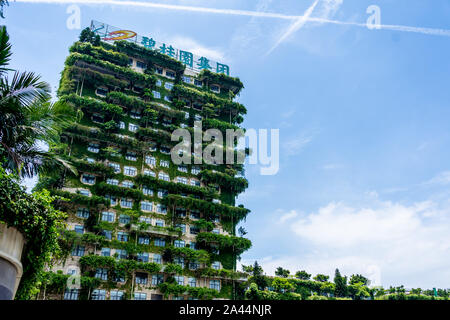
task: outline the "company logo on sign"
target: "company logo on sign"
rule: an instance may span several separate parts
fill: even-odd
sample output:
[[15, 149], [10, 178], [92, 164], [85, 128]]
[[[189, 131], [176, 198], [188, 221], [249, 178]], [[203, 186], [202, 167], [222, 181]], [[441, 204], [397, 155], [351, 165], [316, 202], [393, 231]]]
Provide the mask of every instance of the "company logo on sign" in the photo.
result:
[[113, 41], [129, 39], [135, 37], [137, 34], [135, 32], [128, 30], [117, 30], [119, 31], [115, 31], [108, 33], [107, 37], [101, 38], [105, 41]]
[[100, 36], [103, 41], [108, 42], [112, 42], [120, 40], [124, 40], [135, 43], [148, 49], [156, 51], [168, 56], [181, 62], [186, 65], [186, 67], [194, 71], [209, 70], [213, 72], [227, 74], [225, 75], [230, 75], [230, 69], [228, 65], [213, 61], [205, 57], [194, 55], [193, 53], [175, 48], [170, 44], [158, 42], [149, 36], [139, 36], [134, 31], [120, 29], [97, 21], [91, 21], [91, 30], [96, 34]]

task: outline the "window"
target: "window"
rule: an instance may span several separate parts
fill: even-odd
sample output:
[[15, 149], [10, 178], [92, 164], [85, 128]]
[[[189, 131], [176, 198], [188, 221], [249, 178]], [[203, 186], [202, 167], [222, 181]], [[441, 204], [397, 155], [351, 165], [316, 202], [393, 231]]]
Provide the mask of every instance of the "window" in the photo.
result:
[[149, 260], [149, 254], [147, 253], [139, 253], [137, 256], [137, 260], [141, 262], [147, 263]]
[[143, 190], [142, 191], [144, 195], [149, 196], [153, 196], [153, 190], [148, 188], [149, 187], [143, 187]]
[[98, 153], [99, 151], [99, 145], [94, 143], [90, 143], [88, 146], [87, 150], [90, 152], [94, 153]]
[[82, 182], [88, 184], [94, 184], [95, 182], [95, 176], [88, 174], [83, 174], [82, 177]]
[[183, 269], [184, 267], [184, 258], [179, 257], [175, 257], [174, 260], [173, 260], [175, 264], [180, 265]]
[[159, 189], [158, 192], [158, 196], [159, 198], [163, 198], [167, 196], [168, 195], [168, 191], [167, 190]]
[[126, 259], [128, 258], [128, 254], [126, 250], [122, 249], [118, 249], [116, 250], [117, 258], [120, 259]]
[[85, 251], [85, 247], [84, 246], [76, 245], [73, 248], [72, 252], [72, 256], [77, 256], [81, 257], [84, 256]]
[[220, 87], [215, 85], [211, 85], [210, 87], [211, 91], [212, 91], [216, 93], [220, 93]]
[[172, 90], [173, 86], [173, 83], [169, 82], [165, 82], [164, 87], [166, 88], [164, 89], [171, 90]]
[[161, 98], [161, 96], [160, 92], [153, 90], [152, 93], [154, 98], [159, 99]]
[[148, 169], [144, 169], [144, 175], [155, 177], [156, 177], [155, 171], [154, 173], [153, 171]]
[[190, 218], [193, 219], [200, 219], [200, 213], [197, 211], [191, 211], [190, 214]]
[[220, 269], [220, 262], [216, 261], [212, 263], [211, 266], [213, 269], [218, 270]]
[[199, 233], [200, 231], [198, 227], [194, 226], [190, 226], [190, 234], [193, 234], [194, 235]]
[[174, 295], [173, 300], [178, 300], [179, 301], [184, 300], [184, 297], [182, 296], [175, 296]]
[[107, 184], [112, 185], [118, 186], [119, 182], [117, 179], [113, 179], [109, 178], [108, 180], [107, 178]]
[[109, 257], [111, 254], [111, 249], [109, 248], [102, 248], [101, 251], [101, 256]]
[[112, 231], [110, 230], [102, 230], [102, 234], [107, 240], [111, 240], [112, 238]]
[[212, 230], [212, 233], [216, 234], [220, 234], [220, 230], [216, 228]]
[[142, 293], [136, 292], [134, 294], [134, 300], [145, 300], [147, 299], [147, 295], [146, 293]]
[[106, 97], [108, 93], [108, 89], [103, 87], [98, 87], [95, 92], [96, 94], [97, 95], [102, 97]]
[[135, 167], [125, 166], [124, 169], [124, 174], [130, 176], [136, 176], [137, 174], [137, 169]]
[[124, 294], [124, 292], [122, 291], [114, 290], [110, 292], [110, 300], [123, 300]]
[[158, 274], [156, 275], [152, 275], [152, 286], [156, 286], [162, 283], [163, 283], [163, 276], [162, 274]]
[[111, 163], [107, 164], [110, 165], [108, 166], [114, 169], [114, 173], [116, 173], [116, 174], [121, 172], [121, 169], [120, 164], [116, 163]]
[[183, 240], [175, 240], [174, 243], [174, 247], [176, 247], [180, 248], [185, 247], [185, 241]]
[[194, 80], [194, 85], [199, 86], [197, 87], [202, 87], [203, 86], [203, 82], [199, 80], [195, 79]]
[[121, 242], [127, 242], [128, 240], [128, 233], [124, 232], [118, 232], [117, 235], [117, 240]]
[[194, 116], [195, 121], [201, 121], [202, 120], [202, 116], [197, 114]]
[[139, 244], [143, 244], [148, 245], [150, 242], [150, 238], [147, 236], [139, 236], [138, 238], [138, 242]]
[[108, 269], [104, 268], [98, 268], [97, 267], [96, 272], [94, 277], [103, 280], [107, 280], [108, 276]]
[[127, 161], [128, 160], [131, 161], [135, 161], [137, 160], [137, 156], [136, 153], [132, 152], [128, 152], [130, 153], [127, 153], [125, 157]]
[[156, 86], [161, 87], [162, 85], [162, 81], [159, 79], [157, 79], [156, 84]]
[[91, 158], [87, 158], [86, 161], [91, 164], [95, 163], [96, 162], [95, 159]]
[[89, 197], [90, 195], [90, 191], [85, 189], [80, 189], [79, 192], [81, 195]]
[[192, 78], [187, 76], [183, 76], [182, 78], [183, 82], [190, 84], [192, 82]]
[[199, 167], [192, 167], [191, 169], [191, 173], [196, 175], [200, 173], [200, 171], [201, 171]]
[[165, 95], [164, 100], [168, 102], [172, 102], [173, 100], [174, 99], [170, 96], [166, 96]]
[[189, 112], [185, 112], [187, 111], [184, 112], [185, 116], [184, 118], [187, 119], [189, 119], [190, 115]]
[[105, 199], [110, 201], [111, 206], [113, 206], [117, 205], [117, 198], [116, 196], [106, 195], [105, 194]]
[[155, 226], [160, 227], [164, 227], [164, 220], [162, 220], [158, 219], [157, 221], [156, 219]]
[[130, 117], [134, 119], [141, 119], [141, 112], [135, 109], [132, 109], [130, 112]]
[[210, 280], [210, 289], [216, 289], [214, 290], [220, 291], [220, 281], [218, 280]]
[[78, 300], [79, 293], [79, 289], [66, 289], [64, 295], [64, 300]]
[[153, 254], [153, 262], [155, 263], [162, 264], [162, 258], [161, 254]]
[[125, 122], [121, 121], [120, 121], [118, 125], [119, 129], [125, 129]]
[[163, 246], [165, 246], [165, 240], [161, 238], [156, 238], [154, 242], [155, 246], [165, 247]]
[[147, 284], [148, 280], [148, 277], [146, 273], [138, 272], [136, 272], [136, 275], [135, 280], [136, 284]]
[[122, 182], [122, 187], [128, 188], [132, 188], [134, 187], [134, 183], [130, 181], [126, 180]]
[[192, 270], [197, 270], [200, 266], [198, 262], [196, 261], [192, 261], [194, 262], [190, 262], [189, 265], [189, 269]]
[[147, 66], [144, 62], [138, 61], [136, 61], [136, 67], [140, 68], [141, 69], [146, 69], [147, 67]]
[[182, 217], [182, 218], [186, 217], [186, 209], [182, 208], [177, 208], [176, 211], [176, 216], [178, 217]]
[[191, 179], [190, 182], [191, 186], [197, 186], [197, 187], [201, 186], [200, 181], [199, 181], [195, 179]]
[[90, 214], [88, 209], [86, 208], [78, 208], [77, 211], [76, 216], [80, 218], [89, 218], [89, 216]]
[[115, 213], [113, 212], [102, 212], [102, 219], [100, 220], [104, 221], [109, 222], [114, 222], [115, 220]]
[[189, 246], [191, 249], [196, 250], [197, 250], [197, 247], [195, 242], [191, 242]]
[[176, 226], [174, 227], [181, 229], [181, 230], [183, 234], [186, 233], [186, 225], [184, 224], [176, 224]]
[[146, 211], [150, 212], [153, 211], [153, 204], [152, 202], [142, 201], [141, 204], [141, 209], [142, 211]]
[[75, 233], [79, 234], [83, 234], [84, 232], [84, 227], [81, 225], [76, 225], [74, 228]]
[[95, 289], [97, 290], [93, 290], [91, 298], [93, 300], [106, 300], [106, 292], [107, 291], [103, 290]]
[[177, 182], [180, 183], [187, 185], [188, 183], [188, 181], [186, 177], [177, 177]]
[[158, 178], [165, 181], [170, 181], [170, 178], [168, 174], [163, 172], [161, 172], [158, 174]]
[[182, 172], [187, 173], [188, 171], [187, 167], [183, 166], [178, 166], [178, 171]]
[[163, 69], [160, 67], [155, 67], [155, 69], [156, 73], [162, 75], [163, 73]]
[[131, 221], [130, 216], [123, 214], [122, 213], [119, 217], [119, 223], [125, 224], [129, 224]]
[[175, 279], [178, 285], [184, 285], [184, 276], [176, 276], [178, 275], [174, 276]]
[[156, 164], [156, 158], [152, 156], [147, 156], [149, 155], [145, 156], [145, 163], [151, 166], [155, 166]]
[[188, 285], [191, 287], [196, 287], [196, 278], [190, 277], [188, 279]]
[[139, 222], [149, 224], [151, 224], [152, 220], [150, 217], [142, 216], [140, 217], [139, 218]]
[[166, 76], [170, 78], [175, 79], [176, 76], [175, 72], [170, 71], [166, 70]]
[[160, 166], [163, 167], [169, 168], [169, 161], [164, 160], [160, 160]]
[[122, 198], [120, 203], [122, 207], [127, 208], [132, 208], [133, 202], [131, 199]]
[[172, 153], [171, 152], [170, 148], [166, 147], [161, 147], [160, 149], [161, 153], [168, 154]]
[[139, 128], [139, 126], [135, 124], [131, 123], [129, 123], [128, 130], [132, 132], [137, 132], [137, 131]]
[[156, 209], [157, 213], [164, 214], [168, 213], [167, 212], [167, 208], [166, 206], [161, 204], [157, 204], [157, 208]]

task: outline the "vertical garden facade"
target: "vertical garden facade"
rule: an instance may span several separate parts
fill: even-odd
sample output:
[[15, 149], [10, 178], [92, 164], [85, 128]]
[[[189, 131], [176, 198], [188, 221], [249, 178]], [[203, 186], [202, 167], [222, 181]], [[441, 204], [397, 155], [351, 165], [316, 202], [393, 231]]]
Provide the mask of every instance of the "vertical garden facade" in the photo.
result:
[[[236, 225], [246, 217], [250, 210], [235, 204], [235, 197], [247, 187], [242, 164], [215, 164], [192, 160], [190, 164], [177, 165], [172, 162], [171, 149], [180, 142], [171, 140], [171, 133], [181, 127], [193, 133], [194, 121], [201, 121], [203, 130], [214, 128], [222, 131], [225, 138], [226, 129], [239, 129], [246, 111], [245, 107], [232, 99], [244, 88], [239, 79], [215, 72], [206, 63], [200, 72], [187, 68], [185, 64], [169, 56], [129, 41], [103, 42], [89, 30], [84, 30], [79, 40], [72, 45], [62, 73], [58, 94], [59, 100], [72, 105], [78, 120], [63, 130], [60, 145], [49, 146], [77, 170], [59, 170], [41, 177], [37, 187], [50, 189], [53, 194], [61, 197], [57, 205], [68, 214], [67, 229], [63, 232], [61, 243], [64, 253], [46, 275], [39, 297], [45, 299], [80, 299], [107, 300], [132, 299], [136, 300], [238, 298], [242, 294], [241, 281], [246, 275], [236, 271], [236, 262], [240, 255], [252, 245], [250, 241], [236, 234]], [[200, 155], [192, 153], [192, 159]]]

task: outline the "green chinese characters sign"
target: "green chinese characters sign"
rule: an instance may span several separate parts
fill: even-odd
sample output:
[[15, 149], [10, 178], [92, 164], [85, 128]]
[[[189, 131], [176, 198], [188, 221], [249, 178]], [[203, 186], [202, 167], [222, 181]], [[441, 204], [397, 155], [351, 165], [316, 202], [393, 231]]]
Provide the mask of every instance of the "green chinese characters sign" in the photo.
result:
[[149, 49], [154, 50], [171, 57], [181, 62], [194, 71], [200, 71], [206, 69], [218, 73], [222, 73], [230, 76], [230, 69], [228, 65], [213, 61], [205, 57], [197, 56], [190, 52], [174, 48], [172, 45], [155, 41], [152, 37], [140, 36], [133, 31], [120, 29], [97, 21], [91, 21], [91, 30], [100, 36], [103, 41], [108, 42], [112, 42], [120, 40], [130, 41]]

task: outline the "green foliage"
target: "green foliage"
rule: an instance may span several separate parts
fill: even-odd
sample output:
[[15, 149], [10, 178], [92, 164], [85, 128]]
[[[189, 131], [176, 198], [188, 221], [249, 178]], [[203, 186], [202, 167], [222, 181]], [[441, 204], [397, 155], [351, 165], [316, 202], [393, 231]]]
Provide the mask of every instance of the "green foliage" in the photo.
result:
[[137, 201], [138, 201], [142, 200], [144, 196], [141, 190], [117, 186], [115, 185], [111, 185], [104, 182], [101, 182], [96, 184], [92, 187], [92, 189], [95, 194], [102, 195], [115, 195], [121, 197], [127, 198], [131, 198]]
[[83, 111], [90, 113], [101, 113], [105, 115], [109, 119], [119, 119], [124, 113], [121, 107], [114, 104], [106, 103], [90, 97], [80, 96], [77, 95], [73, 93], [72, 94], [60, 96], [60, 100], [72, 104], [76, 107], [80, 107]]
[[250, 248], [252, 244], [249, 239], [233, 236], [229, 236], [212, 233], [206, 232], [202, 232], [196, 235], [196, 240], [198, 244], [202, 244], [206, 246], [213, 244], [217, 245], [220, 250], [224, 250], [228, 251], [229, 250], [233, 252], [237, 255], [239, 255]]
[[307, 272], [303, 270], [301, 271], [297, 271], [295, 275], [296, 278], [300, 280], [309, 280], [311, 278], [311, 274], [307, 273]]
[[7, 226], [16, 228], [24, 237], [27, 241], [22, 254], [23, 274], [18, 290], [16, 294], [16, 299], [28, 299], [34, 294], [36, 283], [46, 264], [50, 263], [52, 259], [60, 253], [60, 248], [58, 243], [59, 231], [64, 226], [63, 222], [66, 217], [64, 213], [54, 209], [52, 204], [57, 198], [50, 196], [48, 191], [39, 192], [29, 195], [19, 186], [14, 177], [6, 174], [3, 169], [0, 169], [0, 222], [6, 223]]
[[79, 38], [80, 42], [88, 42], [94, 45], [95, 46], [99, 46], [100, 44], [100, 36], [95, 34], [93, 31], [92, 32], [88, 26], [87, 28], [83, 29], [81, 33]]
[[322, 274], [318, 274], [313, 278], [315, 281], [322, 282], [327, 282], [329, 278], [329, 276]]
[[209, 82], [207, 83], [220, 85], [220, 86], [232, 89], [234, 93], [234, 94], [238, 94], [244, 87], [243, 83], [241, 82], [239, 78], [235, 77], [231, 77], [221, 73], [216, 73], [209, 71], [211, 70], [203, 69], [198, 76], [199, 79], [203, 79]]
[[145, 271], [151, 274], [157, 273], [161, 271], [161, 265], [153, 262], [146, 263], [133, 260], [128, 260], [122, 259], [118, 260], [112, 257], [107, 257], [95, 255], [88, 255], [80, 258], [79, 263], [83, 270], [94, 270], [98, 268], [107, 268], [110, 273], [118, 272], [121, 273], [126, 273], [130, 274], [134, 271]]
[[336, 269], [335, 272], [334, 282], [335, 286], [335, 296], [338, 297], [343, 297], [347, 296], [348, 292], [347, 283], [347, 278], [346, 276], [342, 277], [338, 269]]
[[349, 284], [351, 285], [359, 283], [361, 283], [366, 286], [370, 284], [370, 283], [369, 279], [368, 279], [362, 275], [358, 274], [355, 274], [350, 277]]
[[281, 268], [283, 267], [278, 267], [275, 272], [275, 275], [281, 277], [287, 278], [289, 276], [290, 272], [289, 270], [285, 269]]
[[179, 75], [183, 73], [185, 69], [185, 65], [179, 61], [170, 57], [160, 53], [154, 50], [151, 50], [133, 43], [126, 41], [115, 41], [115, 47], [117, 51], [124, 53], [130, 56], [144, 60], [147, 64], [147, 68], [150, 69], [155, 65], [164, 66], [174, 71]]
[[117, 52], [112, 50], [107, 50], [101, 46], [94, 46], [88, 42], [76, 42], [69, 48], [70, 52], [77, 52], [81, 54], [85, 54], [90, 55], [96, 59], [108, 61], [114, 64], [125, 67], [128, 66], [129, 59], [127, 55], [122, 53]]
[[203, 287], [195, 287], [185, 286], [179, 285], [173, 282], [165, 282], [158, 285], [158, 289], [163, 293], [166, 298], [171, 295], [175, 295], [175, 296], [179, 295], [186, 294], [194, 298], [205, 300], [209, 300], [219, 296], [219, 292], [217, 290]]
[[237, 178], [226, 173], [219, 172], [210, 170], [202, 170], [200, 174], [201, 179], [206, 183], [212, 183], [218, 185], [225, 190], [234, 193], [240, 193], [244, 191], [248, 186], [248, 180], [242, 177]]
[[138, 84], [143, 86], [149, 88], [153, 87], [156, 81], [154, 77], [144, 74], [139, 73], [129, 68], [116, 65], [110, 62], [97, 59], [89, 55], [85, 54], [81, 54], [77, 52], [73, 52], [67, 57], [66, 62], [66, 66], [72, 66], [81, 61], [89, 65], [93, 65], [102, 68], [111, 72], [129, 81], [133, 84]]

